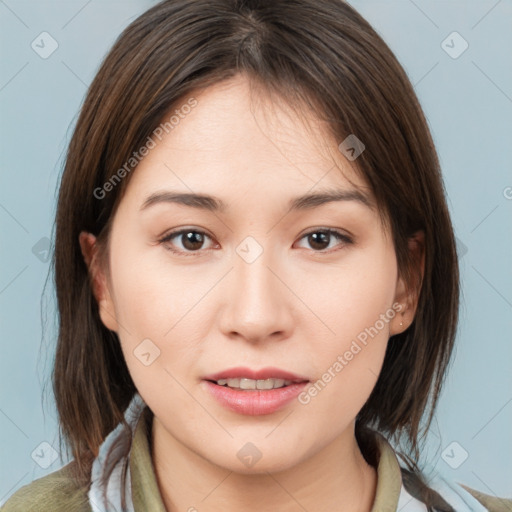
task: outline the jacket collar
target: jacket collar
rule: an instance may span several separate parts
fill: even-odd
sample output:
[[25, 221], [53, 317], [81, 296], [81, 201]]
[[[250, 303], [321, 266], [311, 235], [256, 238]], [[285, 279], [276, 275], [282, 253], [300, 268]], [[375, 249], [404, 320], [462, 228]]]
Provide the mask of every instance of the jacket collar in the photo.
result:
[[166, 512], [161, 496], [153, 466], [149, 441], [151, 432], [146, 428], [147, 420], [151, 415], [149, 408], [146, 407], [140, 417], [135, 430], [132, 448], [130, 455], [130, 468], [132, 483], [132, 499], [135, 512], [149, 511], [156, 512]]

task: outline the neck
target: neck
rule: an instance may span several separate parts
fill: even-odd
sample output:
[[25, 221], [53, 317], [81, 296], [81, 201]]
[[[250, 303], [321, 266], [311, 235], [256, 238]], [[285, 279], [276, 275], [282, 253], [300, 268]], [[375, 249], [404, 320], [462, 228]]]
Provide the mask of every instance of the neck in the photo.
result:
[[218, 512], [276, 510], [287, 512], [314, 510], [318, 512], [370, 512], [374, 501], [377, 481], [377, 471], [365, 461], [355, 438], [353, 426], [313, 455], [305, 458], [292, 467], [274, 472], [266, 471], [248, 474], [238, 473], [217, 465], [191, 450], [170, 434], [154, 416], [152, 428], [151, 450], [158, 485], [167, 512]]

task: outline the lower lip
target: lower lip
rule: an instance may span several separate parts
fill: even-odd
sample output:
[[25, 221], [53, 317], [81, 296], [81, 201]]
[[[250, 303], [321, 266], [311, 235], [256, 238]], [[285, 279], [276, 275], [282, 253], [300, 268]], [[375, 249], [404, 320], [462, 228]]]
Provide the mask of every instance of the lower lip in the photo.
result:
[[299, 395], [308, 382], [295, 383], [281, 388], [266, 390], [239, 390], [219, 385], [210, 381], [203, 381], [208, 390], [219, 403], [236, 413], [248, 415], [252, 416], [270, 414], [281, 409]]

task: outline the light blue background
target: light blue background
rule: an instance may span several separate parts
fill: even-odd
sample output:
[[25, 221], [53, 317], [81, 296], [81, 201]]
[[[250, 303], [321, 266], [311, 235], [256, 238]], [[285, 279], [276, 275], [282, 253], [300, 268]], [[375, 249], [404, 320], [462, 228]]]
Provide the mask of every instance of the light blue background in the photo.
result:
[[[422, 456], [425, 464], [452, 479], [495, 495], [512, 497], [512, 240], [512, 144], [512, 0], [473, 1], [351, 0], [351, 4], [376, 28], [398, 57], [412, 81], [427, 116], [440, 157], [451, 212], [459, 244], [463, 288], [458, 346], [431, 435]], [[56, 344], [51, 282], [41, 299], [49, 263], [44, 261], [45, 238], [51, 235], [58, 179], [78, 108], [101, 60], [121, 30], [140, 13], [156, 2], [148, 0], [102, 1], [96, 0], [38, 1], [0, 0], [1, 71], [0, 80], [1, 179], [0, 196], [0, 270], [1, 352], [0, 363], [0, 505], [19, 487], [64, 465], [59, 459], [44, 470], [30, 456], [45, 441], [58, 450], [57, 424], [49, 378]], [[42, 59], [31, 48], [32, 41], [43, 31], [48, 31], [60, 46], [48, 59]], [[444, 51], [440, 43], [455, 30], [470, 44], [467, 50], [455, 60]], [[49, 323], [43, 331], [40, 303], [50, 305]], [[468, 457], [457, 469], [451, 468], [461, 462], [467, 451]], [[48, 399], [42, 402], [44, 384]], [[33, 246], [44, 248], [35, 255]]]

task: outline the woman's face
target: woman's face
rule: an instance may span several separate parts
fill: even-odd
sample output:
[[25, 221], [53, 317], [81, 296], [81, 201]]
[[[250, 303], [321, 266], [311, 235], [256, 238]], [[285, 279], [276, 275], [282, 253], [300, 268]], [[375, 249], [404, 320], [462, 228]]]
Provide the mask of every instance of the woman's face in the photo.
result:
[[[182, 447], [222, 467], [241, 472], [273, 471], [288, 468], [316, 454], [341, 436], [353, 436], [354, 419], [374, 387], [382, 365], [389, 336], [407, 328], [400, 311], [405, 299], [390, 235], [384, 234], [371, 192], [350, 166], [354, 164], [345, 159], [320, 123], [312, 123], [312, 133], [289, 110], [272, 107], [264, 96], [251, 98], [247, 80], [239, 77], [196, 94], [197, 105], [181, 117], [178, 124], [155, 143], [135, 170], [113, 220], [109, 255], [110, 277], [98, 290], [102, 322], [118, 333], [128, 368], [139, 392], [154, 413], [159, 426]], [[289, 383], [266, 379], [287, 372], [303, 382], [272, 390], [235, 390], [209, 381], [219, 379], [219, 373], [241, 367], [226, 377], [250, 379], [226, 382], [234, 387], [274, 387]], [[336, 192], [347, 194], [346, 200], [296, 200], [301, 196]], [[174, 194], [188, 195], [183, 201], [171, 200]], [[260, 458], [252, 469], [247, 457]], [[216, 199], [193, 199], [192, 193]]]

